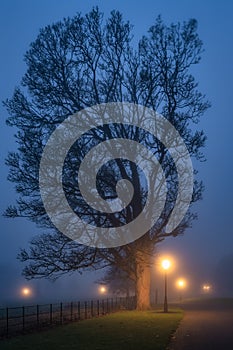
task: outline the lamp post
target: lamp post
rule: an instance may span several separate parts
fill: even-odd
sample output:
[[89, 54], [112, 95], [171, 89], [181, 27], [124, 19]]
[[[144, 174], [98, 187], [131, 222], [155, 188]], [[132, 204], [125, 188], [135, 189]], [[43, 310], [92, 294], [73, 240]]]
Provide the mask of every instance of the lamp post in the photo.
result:
[[183, 279], [181, 278], [177, 280], [177, 287], [179, 288], [180, 292], [180, 303], [182, 300], [182, 292], [183, 290], [186, 286], [186, 281]]
[[171, 264], [169, 260], [167, 259], [166, 259], [162, 261], [162, 268], [163, 268], [165, 273], [164, 286], [164, 313], [167, 313], [168, 311], [167, 293], [167, 270], [170, 268]]

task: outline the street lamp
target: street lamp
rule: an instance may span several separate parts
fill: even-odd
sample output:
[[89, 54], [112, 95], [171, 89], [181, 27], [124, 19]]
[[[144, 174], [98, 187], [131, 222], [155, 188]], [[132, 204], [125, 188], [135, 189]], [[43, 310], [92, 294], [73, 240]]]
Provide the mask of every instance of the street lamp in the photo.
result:
[[162, 262], [162, 268], [164, 269], [165, 275], [165, 280], [164, 278], [165, 286], [164, 303], [164, 313], [167, 313], [168, 311], [167, 294], [167, 270], [170, 268], [171, 264], [169, 260], [168, 259], [164, 259]]
[[107, 290], [108, 289], [104, 286], [100, 286], [99, 288], [99, 292], [102, 294], [106, 294]]
[[26, 287], [25, 287], [21, 289], [21, 295], [24, 297], [30, 297], [32, 293], [32, 290], [30, 288]]
[[176, 284], [180, 291], [180, 301], [182, 301], [182, 292], [186, 286], [186, 280], [185, 280], [181, 278], [179, 279], [178, 279]]
[[202, 288], [204, 293], [210, 293], [211, 291], [211, 285], [209, 284], [204, 284]]

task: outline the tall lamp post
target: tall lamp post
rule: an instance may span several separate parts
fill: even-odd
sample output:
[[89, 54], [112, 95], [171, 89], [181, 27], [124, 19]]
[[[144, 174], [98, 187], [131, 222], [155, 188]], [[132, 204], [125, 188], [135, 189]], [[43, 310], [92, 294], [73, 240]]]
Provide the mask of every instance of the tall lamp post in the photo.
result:
[[186, 286], [186, 280], [185, 280], [181, 278], [177, 280], [177, 287], [179, 288], [180, 292], [180, 303], [182, 300], [182, 292]]
[[165, 282], [164, 287], [164, 313], [167, 313], [168, 311], [167, 293], [167, 270], [170, 268], [171, 264], [169, 260], [167, 259], [166, 259], [162, 261], [162, 268], [163, 268], [165, 273], [165, 277], [164, 282]]

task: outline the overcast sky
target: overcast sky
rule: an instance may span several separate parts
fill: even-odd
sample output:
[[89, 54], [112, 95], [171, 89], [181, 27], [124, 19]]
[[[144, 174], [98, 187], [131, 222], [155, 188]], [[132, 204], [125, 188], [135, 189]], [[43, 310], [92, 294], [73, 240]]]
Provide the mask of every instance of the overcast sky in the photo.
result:
[[[233, 253], [233, 240], [232, 229], [233, 207], [232, 203], [233, 193], [233, 170], [232, 157], [233, 143], [232, 139], [233, 123], [232, 103], [233, 99], [233, 2], [229, 0], [218, 1], [204, 0], [189, 1], [185, 0], [167, 0], [119, 1], [107, 0], [103, 1], [53, 0], [2, 0], [0, 4], [0, 26], [1, 46], [0, 67], [1, 73], [0, 94], [1, 100], [11, 97], [14, 89], [19, 83], [25, 71], [24, 54], [31, 42], [35, 40], [40, 28], [68, 16], [72, 16], [77, 12], [86, 13], [97, 4], [107, 17], [112, 9], [118, 9], [134, 26], [135, 39], [139, 39], [147, 30], [157, 16], [161, 14], [166, 23], [187, 20], [194, 17], [198, 20], [200, 37], [203, 41], [205, 50], [201, 63], [195, 69], [195, 76], [199, 84], [200, 90], [206, 94], [212, 105], [203, 118], [198, 127], [204, 129], [208, 139], [205, 151], [207, 162], [198, 165], [200, 176], [205, 185], [204, 200], [195, 206], [198, 213], [198, 219], [183, 237], [171, 239], [157, 249], [162, 252], [170, 252], [179, 262], [176, 273], [198, 276], [200, 280], [212, 280], [212, 270], [223, 257]], [[0, 304], [6, 295], [13, 295], [18, 288], [25, 283], [20, 277], [21, 264], [15, 259], [20, 247], [26, 247], [28, 242], [38, 231], [34, 226], [23, 219], [11, 220], [0, 217], [1, 226], [0, 247], [0, 273], [5, 282], [1, 285], [0, 290], [2, 297]], [[13, 184], [6, 180], [8, 168], [3, 164], [8, 152], [16, 149], [16, 143], [13, 135], [15, 131], [5, 125], [7, 113], [0, 105], [1, 141], [1, 214], [9, 204], [14, 204], [16, 197]], [[94, 275], [86, 272], [85, 276], [73, 278], [58, 282], [60, 292], [54, 292], [54, 285], [46, 283], [46, 288], [51, 291], [50, 298], [73, 297], [75, 291], [66, 286], [73, 285], [74, 279], [78, 294], [82, 294], [86, 287], [91, 285]], [[42, 297], [45, 285], [42, 280], [34, 284], [34, 288], [40, 291]]]

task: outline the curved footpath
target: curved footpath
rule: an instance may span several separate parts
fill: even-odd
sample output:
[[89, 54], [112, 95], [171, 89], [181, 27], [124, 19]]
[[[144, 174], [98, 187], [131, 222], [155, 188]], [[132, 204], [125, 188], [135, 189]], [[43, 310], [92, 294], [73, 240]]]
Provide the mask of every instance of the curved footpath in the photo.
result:
[[183, 303], [181, 306], [185, 311], [185, 315], [173, 337], [167, 350], [233, 350], [233, 299], [208, 299], [196, 301]]

